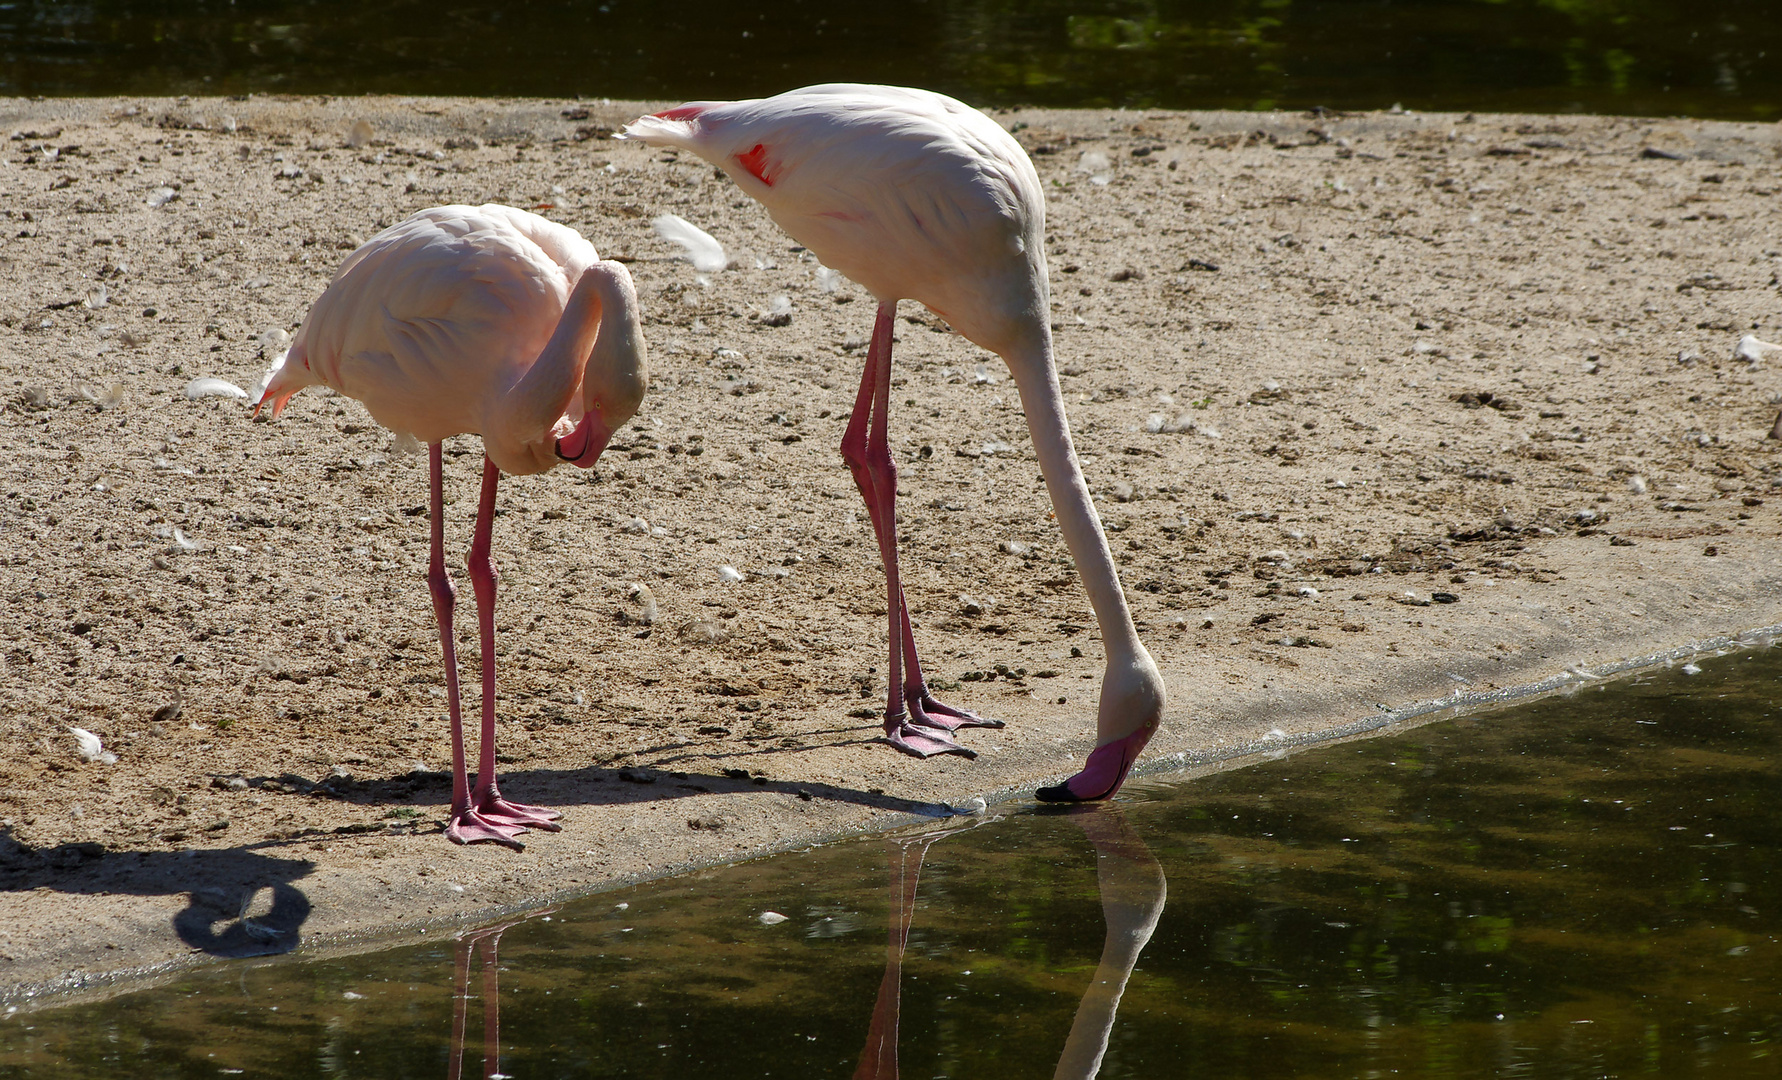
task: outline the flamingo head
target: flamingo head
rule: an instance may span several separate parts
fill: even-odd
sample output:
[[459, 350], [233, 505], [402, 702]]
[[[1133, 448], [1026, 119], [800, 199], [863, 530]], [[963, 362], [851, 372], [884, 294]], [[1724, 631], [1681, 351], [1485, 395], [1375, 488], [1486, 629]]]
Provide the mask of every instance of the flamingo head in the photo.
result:
[[636, 413], [648, 384], [647, 348], [641, 331], [639, 307], [631, 277], [622, 262], [600, 261], [584, 271], [584, 275], [598, 275], [595, 285], [602, 297], [600, 325], [583, 373], [581, 395], [585, 410], [581, 420], [555, 440], [557, 457], [583, 468], [592, 468], [614, 434]]
[[618, 426], [622, 426], [622, 419], [616, 424], [609, 422], [599, 407], [587, 411], [581, 421], [555, 442], [556, 455], [561, 459], [582, 468], [593, 468]]

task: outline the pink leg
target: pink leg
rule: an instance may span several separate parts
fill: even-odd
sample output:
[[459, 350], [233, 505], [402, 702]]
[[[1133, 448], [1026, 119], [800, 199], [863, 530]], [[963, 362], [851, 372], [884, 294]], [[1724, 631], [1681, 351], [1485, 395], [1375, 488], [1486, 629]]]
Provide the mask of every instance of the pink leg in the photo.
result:
[[914, 723], [918, 726], [952, 731], [966, 727], [1002, 728], [1004, 721], [978, 715], [970, 710], [946, 704], [934, 697], [925, 682], [917, 654], [907, 607], [905, 603], [902, 607], [902, 643], [907, 666], [904, 684], [906, 700]]
[[[495, 712], [496, 696], [495, 605], [499, 575], [490, 558], [496, 492], [500, 473], [494, 463], [486, 459], [477, 519], [468, 563], [478, 610], [482, 667], [482, 717], [478, 780], [470, 795], [472, 808], [484, 821], [503, 829], [561, 831], [556, 821], [562, 814], [545, 808], [508, 802], [501, 797], [496, 784]], [[510, 846], [521, 846], [509, 836]]]
[[857, 399], [840, 448], [866, 504], [878, 543], [887, 580], [888, 650], [888, 696], [884, 726], [889, 743], [920, 758], [947, 752], [975, 758], [975, 752], [955, 741], [946, 727], [926, 725], [926, 717], [912, 717], [906, 709], [903, 662], [906, 649], [914, 657], [898, 566], [895, 507], [897, 469], [889, 449], [887, 436], [890, 375], [890, 359], [895, 313], [895, 303], [881, 303]]
[[461, 844], [484, 841], [520, 846], [513, 838], [520, 830], [483, 821], [472, 809], [466, 768], [453, 618], [455, 589], [445, 569], [443, 550], [443, 526], [444, 518], [442, 452], [441, 443], [430, 445], [430, 528], [431, 546], [428, 579], [436, 614], [446, 678], [452, 739], [453, 767], [453, 790], [451, 808], [446, 833], [449, 839]]

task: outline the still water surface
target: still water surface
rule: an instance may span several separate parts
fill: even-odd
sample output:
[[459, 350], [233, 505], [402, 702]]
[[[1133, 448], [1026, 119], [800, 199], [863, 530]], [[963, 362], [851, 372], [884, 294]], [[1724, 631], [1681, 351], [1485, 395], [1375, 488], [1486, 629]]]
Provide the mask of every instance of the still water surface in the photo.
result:
[[980, 105], [1380, 109], [1401, 101], [1406, 108], [1604, 113], [1774, 119], [1782, 115], [1782, 23], [1773, 0], [1021, 0], [929, 0], [844, 4], [812, 0], [777, 0], [772, 5], [696, 0], [529, 0], [0, 0], [0, 94], [406, 93], [654, 98], [749, 97], [825, 80], [884, 82], [931, 87]]
[[0, 1019], [0, 1077], [459, 1077], [858, 1077], [887, 1078], [1178, 1077], [1774, 1077], [1782, 1072], [1782, 817], [1778, 816], [1782, 650], [1758, 650], [1708, 661], [1698, 676], [1666, 669], [1495, 714], [1449, 719], [1391, 737], [1321, 748], [1215, 776], [1138, 783], [1117, 804], [1069, 814], [1016, 805], [989, 819], [835, 845], [596, 896], [495, 927], [370, 955], [218, 964], [144, 992]]

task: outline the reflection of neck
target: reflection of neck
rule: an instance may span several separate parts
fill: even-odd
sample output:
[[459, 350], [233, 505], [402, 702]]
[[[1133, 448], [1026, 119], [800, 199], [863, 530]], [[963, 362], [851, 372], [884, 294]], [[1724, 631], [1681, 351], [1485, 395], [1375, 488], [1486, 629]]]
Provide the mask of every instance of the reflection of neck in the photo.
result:
[[[1098, 882], [1106, 926], [1103, 953], [1093, 979], [1079, 1006], [1054, 1076], [1056, 1080], [1090, 1080], [1098, 1074], [1122, 994], [1141, 952], [1154, 932], [1166, 900], [1166, 881], [1159, 863], [1114, 805], [1085, 806], [1070, 815], [1097, 850]], [[899, 846], [889, 871], [893, 910], [888, 933], [887, 963], [854, 1080], [898, 1080], [898, 1039], [902, 962], [908, 943], [919, 876], [927, 849], [946, 834], [929, 836], [917, 843]]]
[[1072, 815], [1097, 850], [1099, 886], [1106, 926], [1103, 955], [1079, 1007], [1053, 1078], [1057, 1080], [1088, 1080], [1098, 1074], [1107, 1046], [1120, 998], [1140, 954], [1154, 932], [1166, 900], [1166, 882], [1159, 864], [1114, 806], [1109, 805]]

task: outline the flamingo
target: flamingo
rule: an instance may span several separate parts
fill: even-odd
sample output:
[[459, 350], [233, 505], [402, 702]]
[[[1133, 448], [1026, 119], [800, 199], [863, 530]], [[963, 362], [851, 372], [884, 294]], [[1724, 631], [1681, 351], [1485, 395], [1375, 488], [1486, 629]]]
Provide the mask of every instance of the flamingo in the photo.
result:
[[[564, 461], [591, 468], [615, 431], [636, 412], [648, 379], [635, 289], [624, 265], [600, 260], [593, 246], [572, 229], [508, 206], [451, 206], [425, 209], [380, 233], [348, 256], [303, 323], [255, 410], [270, 402], [275, 420], [298, 390], [318, 383], [361, 401], [380, 424], [430, 444], [431, 548], [427, 577], [439, 630], [452, 728], [453, 794], [446, 836], [456, 843], [493, 842], [520, 849], [519, 835], [530, 829], [558, 831], [559, 812], [505, 800], [497, 788], [495, 738], [496, 666], [494, 611], [499, 576], [489, 556], [498, 477], [541, 473]], [[442, 439], [465, 432], [481, 435], [485, 452], [481, 492], [468, 563], [480, 624], [482, 687], [479, 771], [474, 791], [467, 778], [452, 614], [455, 594], [443, 557]]]
[[831, 83], [756, 100], [688, 103], [632, 122], [622, 136], [690, 151], [722, 169], [794, 239], [873, 294], [879, 303], [865, 370], [840, 448], [869, 511], [887, 580], [889, 657], [885, 739], [918, 758], [943, 753], [976, 756], [953, 735], [960, 728], [1001, 724], [936, 700], [924, 681], [899, 576], [895, 511], [897, 470], [886, 437], [893, 327], [899, 299], [920, 301], [970, 341], [1003, 357], [1014, 377], [1054, 510], [1096, 615], [1107, 653], [1097, 719], [1097, 743], [1082, 771], [1037, 795], [1051, 801], [1088, 801], [1113, 795], [1161, 721], [1166, 702], [1164, 682], [1134, 627], [1103, 532], [1073, 448], [1053, 358], [1044, 241], [1044, 199], [1036, 171], [1016, 140], [984, 114], [937, 92], [884, 86]]

